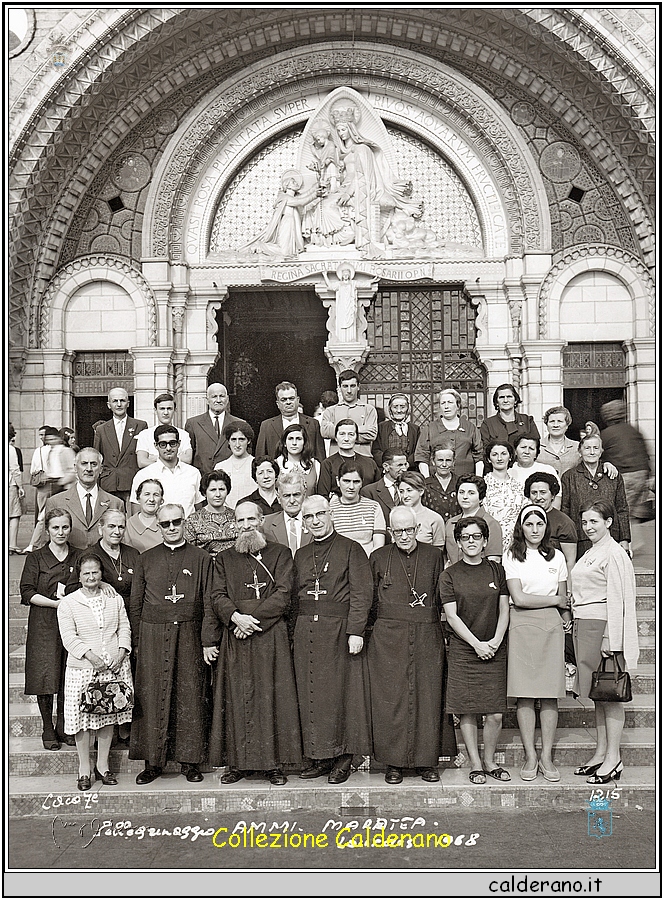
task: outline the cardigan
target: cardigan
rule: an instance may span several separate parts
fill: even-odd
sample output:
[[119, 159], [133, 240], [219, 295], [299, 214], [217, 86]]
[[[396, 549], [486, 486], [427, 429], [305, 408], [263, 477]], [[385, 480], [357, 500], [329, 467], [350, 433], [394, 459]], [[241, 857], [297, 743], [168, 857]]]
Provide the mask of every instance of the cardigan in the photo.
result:
[[110, 597], [104, 596], [103, 631], [81, 588], [63, 598], [57, 608], [57, 616], [62, 642], [68, 652], [67, 667], [93, 669], [91, 662], [84, 657], [85, 653], [91, 650], [99, 656], [105, 651], [113, 658], [121, 648], [131, 652], [131, 631], [124, 603], [120, 595], [115, 593]]

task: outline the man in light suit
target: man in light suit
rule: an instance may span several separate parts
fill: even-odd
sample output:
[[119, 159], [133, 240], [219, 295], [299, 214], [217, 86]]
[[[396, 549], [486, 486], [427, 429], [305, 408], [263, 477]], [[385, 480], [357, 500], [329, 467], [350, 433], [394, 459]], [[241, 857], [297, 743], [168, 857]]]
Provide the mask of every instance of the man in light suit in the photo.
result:
[[317, 420], [298, 412], [300, 401], [296, 386], [292, 383], [284, 381], [275, 387], [276, 403], [281, 415], [265, 420], [261, 423], [255, 453], [256, 457], [267, 456], [274, 459], [283, 432], [288, 425], [297, 424], [302, 426], [308, 437], [314, 457], [321, 462], [326, 458], [324, 443]]
[[60, 508], [68, 511], [72, 518], [72, 527], [69, 539], [70, 546], [82, 550], [88, 549], [99, 540], [98, 523], [103, 513], [109, 509], [116, 509], [124, 512], [124, 503], [118, 498], [98, 487], [103, 459], [101, 454], [94, 448], [88, 447], [80, 450], [77, 454], [75, 460], [76, 482], [72, 487], [49, 498], [46, 502], [46, 515], [53, 508]]
[[113, 414], [113, 418], [97, 428], [94, 438], [94, 448], [99, 451], [104, 460], [101, 471], [100, 484], [104, 490], [127, 502], [133, 478], [138, 470], [138, 465], [136, 453], [137, 435], [148, 426], [144, 420], [131, 418], [127, 414], [129, 400], [127, 392], [122, 388], [113, 388], [108, 395], [108, 406]]
[[408, 463], [406, 455], [398, 450], [388, 449], [382, 453], [382, 465], [383, 477], [377, 482], [367, 485], [360, 490], [361, 495], [378, 502], [382, 508], [386, 521], [389, 521], [390, 510], [399, 504], [398, 479], [408, 468]]
[[408, 397], [402, 393], [397, 393], [390, 398], [387, 409], [389, 418], [379, 424], [377, 437], [372, 446], [372, 454], [377, 465], [381, 467], [384, 453], [389, 449], [406, 455], [409, 468], [415, 468], [414, 455], [420, 432], [419, 427], [408, 420], [410, 412], [410, 403]]
[[193, 452], [192, 464], [200, 471], [201, 475], [211, 472], [217, 463], [229, 458], [231, 454], [228, 442], [223, 433], [225, 426], [236, 422], [245, 421], [232, 416], [228, 411], [229, 401], [227, 389], [223, 384], [215, 383], [208, 386], [206, 394], [209, 411], [201, 415], [188, 419], [185, 424], [185, 430], [189, 435]]
[[263, 522], [262, 530], [267, 540], [289, 547], [293, 556], [297, 549], [310, 543], [312, 539], [312, 535], [304, 529], [301, 510], [306, 494], [306, 488], [302, 473], [296, 470], [280, 473], [277, 484], [277, 493], [283, 511], [266, 516]]

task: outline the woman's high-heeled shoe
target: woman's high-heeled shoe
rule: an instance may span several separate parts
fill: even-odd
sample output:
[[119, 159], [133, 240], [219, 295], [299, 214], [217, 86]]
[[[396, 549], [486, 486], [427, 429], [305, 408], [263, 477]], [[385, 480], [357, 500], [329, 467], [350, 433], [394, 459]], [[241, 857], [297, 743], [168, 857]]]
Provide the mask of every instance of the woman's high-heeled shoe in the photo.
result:
[[579, 776], [587, 776], [594, 775], [603, 763], [597, 763], [599, 764], [587, 765], [577, 767], [574, 771], [574, 775]]
[[586, 782], [590, 784], [606, 784], [613, 780], [617, 781], [619, 780], [624, 767], [622, 761], [620, 761], [607, 775], [600, 775], [596, 773], [587, 778]]

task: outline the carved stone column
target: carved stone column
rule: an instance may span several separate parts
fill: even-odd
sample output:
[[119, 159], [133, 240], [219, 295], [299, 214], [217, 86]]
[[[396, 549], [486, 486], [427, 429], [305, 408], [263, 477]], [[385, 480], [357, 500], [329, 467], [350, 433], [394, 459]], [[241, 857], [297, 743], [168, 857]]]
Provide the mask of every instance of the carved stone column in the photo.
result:
[[523, 341], [520, 348], [523, 388], [521, 392], [522, 402], [521, 409], [534, 417], [542, 435], [542, 417], [545, 411], [553, 406], [563, 405], [563, 381], [562, 352], [567, 342], [559, 340], [535, 340], [533, 341]]
[[134, 362], [134, 415], [152, 424], [154, 417], [154, 398], [157, 394], [170, 389], [172, 385], [172, 373], [171, 366], [173, 351], [171, 347], [147, 347], [145, 348], [132, 348], [131, 352]]
[[[353, 276], [351, 281], [343, 281], [337, 276], [331, 280], [326, 275], [325, 284], [317, 284], [315, 289], [328, 312], [327, 326], [328, 340], [325, 346], [326, 355], [337, 376], [346, 369], [358, 370], [367, 358], [370, 348], [367, 338], [367, 329], [366, 310], [370, 305], [376, 293], [377, 283], [373, 275], [355, 272], [354, 266], [347, 264]], [[354, 317], [348, 315], [350, 303], [354, 303], [355, 311]], [[341, 272], [345, 264], [340, 264], [336, 272]]]
[[654, 338], [634, 338], [624, 342], [623, 346], [627, 356], [626, 381], [627, 409], [628, 421], [642, 432], [647, 444], [651, 459], [655, 459], [657, 424], [656, 364], [657, 358], [656, 342]]

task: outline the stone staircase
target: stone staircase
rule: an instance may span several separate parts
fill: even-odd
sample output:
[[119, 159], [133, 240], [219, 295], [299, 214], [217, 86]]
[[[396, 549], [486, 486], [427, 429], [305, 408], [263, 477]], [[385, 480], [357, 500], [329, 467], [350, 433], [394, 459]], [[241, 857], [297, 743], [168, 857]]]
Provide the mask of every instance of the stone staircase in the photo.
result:
[[[105, 787], [98, 782], [86, 796], [76, 790], [77, 756], [75, 749], [63, 746], [59, 752], [45, 751], [41, 743], [41, 721], [35, 699], [23, 694], [27, 608], [19, 604], [17, 577], [9, 582], [8, 664], [9, 736], [9, 816], [53, 816], [53, 811], [70, 812], [84, 807], [98, 815], [128, 818], [166, 812], [233, 812], [256, 815], [296, 810], [321, 810], [340, 815], [381, 814], [442, 808], [515, 808], [551, 806], [562, 809], [584, 809], [592, 788], [573, 774], [574, 767], [584, 762], [592, 752], [594, 729], [594, 704], [569, 697], [561, 702], [554, 759], [562, 774], [561, 783], [549, 784], [540, 777], [533, 783], [521, 782], [518, 772], [524, 758], [514, 710], [505, 716], [497, 761], [511, 770], [512, 782], [475, 786], [469, 782], [467, 761], [458, 769], [451, 760], [441, 764], [441, 784], [427, 785], [418, 778], [406, 776], [401, 786], [387, 787], [381, 771], [367, 759], [343, 786], [330, 786], [324, 778], [311, 783], [292, 776], [284, 787], [273, 786], [257, 775], [228, 788], [219, 784], [220, 770], [207, 769], [203, 783], [190, 785], [180, 774], [178, 764], [169, 764], [165, 775], [150, 785], [137, 787], [134, 776], [143, 768], [143, 761], [128, 760], [127, 749], [114, 748], [111, 752], [111, 769], [120, 774], [118, 787]], [[622, 752], [625, 769], [619, 782], [608, 787], [619, 789], [620, 797], [612, 805], [655, 809], [656, 660], [655, 577], [648, 572], [637, 574], [637, 606], [641, 653], [638, 669], [632, 675], [634, 701], [627, 706]], [[458, 733], [460, 755], [466, 751]]]

